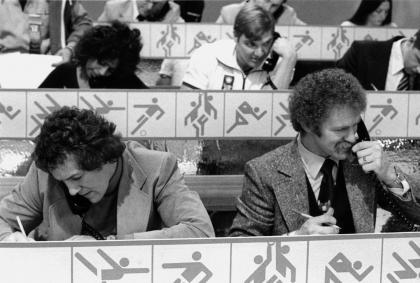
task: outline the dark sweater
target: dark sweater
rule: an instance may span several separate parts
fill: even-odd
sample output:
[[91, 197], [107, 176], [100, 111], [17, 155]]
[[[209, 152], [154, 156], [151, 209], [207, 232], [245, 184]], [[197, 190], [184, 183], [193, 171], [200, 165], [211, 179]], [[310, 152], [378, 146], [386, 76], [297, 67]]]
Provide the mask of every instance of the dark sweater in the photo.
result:
[[[70, 63], [66, 63], [56, 67], [47, 77], [41, 84], [38, 88], [80, 88], [77, 79], [76, 65]], [[148, 88], [134, 73], [132, 74], [124, 75], [114, 74], [108, 77], [100, 78], [102, 79], [89, 80], [89, 84], [91, 88], [100, 88], [123, 89], [146, 89]]]

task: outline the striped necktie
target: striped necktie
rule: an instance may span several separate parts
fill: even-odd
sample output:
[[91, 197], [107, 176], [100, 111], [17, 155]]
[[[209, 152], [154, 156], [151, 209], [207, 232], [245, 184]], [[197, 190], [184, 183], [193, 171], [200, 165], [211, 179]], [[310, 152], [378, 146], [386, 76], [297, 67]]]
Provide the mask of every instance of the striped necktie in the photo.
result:
[[403, 69], [402, 74], [403, 72], [403, 76], [400, 81], [397, 88], [397, 91], [404, 91], [409, 89], [409, 75]]

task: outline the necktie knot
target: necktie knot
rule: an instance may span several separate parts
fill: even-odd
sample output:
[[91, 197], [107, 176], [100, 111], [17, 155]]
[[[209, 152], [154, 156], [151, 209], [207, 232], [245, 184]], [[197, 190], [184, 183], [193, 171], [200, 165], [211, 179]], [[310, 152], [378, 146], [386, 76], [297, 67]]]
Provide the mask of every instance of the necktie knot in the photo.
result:
[[332, 174], [332, 170], [335, 164], [335, 162], [333, 160], [326, 158], [320, 170], [324, 175], [330, 175]]

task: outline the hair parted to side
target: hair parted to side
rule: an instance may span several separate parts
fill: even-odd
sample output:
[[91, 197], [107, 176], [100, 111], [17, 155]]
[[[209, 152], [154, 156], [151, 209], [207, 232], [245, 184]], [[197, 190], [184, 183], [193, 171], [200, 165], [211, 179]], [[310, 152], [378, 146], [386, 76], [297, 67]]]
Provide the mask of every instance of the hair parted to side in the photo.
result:
[[307, 75], [298, 82], [289, 98], [289, 109], [291, 116], [291, 121], [294, 129], [298, 132], [305, 134], [304, 125], [317, 135], [321, 135], [320, 129], [322, 124], [328, 117], [332, 109], [336, 107], [349, 107], [353, 110], [362, 113], [366, 107], [366, 95], [364, 90], [356, 78], [352, 75], [340, 69], [333, 68], [331, 69], [326, 69], [313, 73]]
[[389, 2], [390, 6], [390, 9], [387, 16], [383, 22], [382, 21], [382, 26], [391, 24], [392, 18], [392, 0], [362, 0], [358, 8], [354, 14], [349, 20], [351, 22], [357, 25], [361, 26], [365, 25], [369, 15], [373, 12], [384, 2]]
[[241, 9], [235, 19], [234, 26], [234, 37], [239, 38], [243, 33], [249, 40], [260, 40], [265, 33], [270, 32], [274, 33], [275, 22], [273, 17], [270, 12], [266, 11], [261, 7], [251, 4], [245, 4]]
[[140, 52], [142, 48], [141, 37], [141, 32], [137, 29], [130, 29], [128, 25], [114, 20], [110, 25], [99, 25], [92, 28], [85, 33], [75, 47], [75, 52], [74, 59], [77, 65], [84, 67], [89, 59], [96, 59], [100, 63], [107, 61], [118, 59], [119, 61], [116, 72], [120, 74], [131, 74], [135, 72], [140, 61]]
[[122, 154], [125, 148], [125, 144], [121, 141], [121, 136], [114, 134], [116, 125], [90, 110], [80, 109], [73, 107], [72, 108], [65, 106], [47, 116], [40, 130], [39, 134], [35, 139], [36, 144], [32, 156], [37, 167], [46, 172], [49, 172], [65, 161], [68, 155], [73, 154], [81, 170], [90, 171], [101, 168], [104, 164], [117, 161]]

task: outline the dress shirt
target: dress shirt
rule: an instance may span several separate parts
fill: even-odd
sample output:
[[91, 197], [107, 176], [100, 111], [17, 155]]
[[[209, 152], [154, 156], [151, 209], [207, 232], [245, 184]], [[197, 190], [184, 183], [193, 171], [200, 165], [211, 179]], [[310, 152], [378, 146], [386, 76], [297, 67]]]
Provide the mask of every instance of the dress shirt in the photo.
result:
[[402, 44], [408, 39], [403, 38], [393, 43], [389, 60], [389, 64], [386, 79], [385, 90], [390, 91], [396, 91], [400, 81], [403, 76], [403, 72], [404, 66], [403, 56], [401, 48]]
[[[299, 134], [298, 139], [298, 148], [301, 159], [303, 163], [305, 172], [314, 193], [316, 199], [318, 199], [320, 189], [321, 181], [322, 183], [323, 174], [320, 170], [325, 160], [325, 158], [311, 152], [302, 144], [301, 140], [301, 136]], [[332, 170], [332, 174], [335, 184], [337, 177], [338, 167], [334, 166]], [[336, 165], [339, 163], [336, 159], [329, 158], [334, 161]]]

